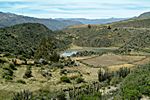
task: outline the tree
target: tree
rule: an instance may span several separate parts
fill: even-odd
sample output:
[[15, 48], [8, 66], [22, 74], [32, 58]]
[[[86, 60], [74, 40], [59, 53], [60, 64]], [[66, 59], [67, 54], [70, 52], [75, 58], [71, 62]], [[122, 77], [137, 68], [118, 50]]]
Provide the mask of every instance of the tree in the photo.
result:
[[54, 42], [57, 42], [50, 37], [46, 37], [44, 38], [43, 38], [35, 54], [35, 58], [40, 59], [40, 58], [51, 61], [56, 62], [58, 62], [60, 57], [57, 53], [56, 50], [57, 52], [56, 48], [57, 50], [56, 43]]
[[88, 23], [88, 28], [91, 29], [91, 25], [89, 24]]

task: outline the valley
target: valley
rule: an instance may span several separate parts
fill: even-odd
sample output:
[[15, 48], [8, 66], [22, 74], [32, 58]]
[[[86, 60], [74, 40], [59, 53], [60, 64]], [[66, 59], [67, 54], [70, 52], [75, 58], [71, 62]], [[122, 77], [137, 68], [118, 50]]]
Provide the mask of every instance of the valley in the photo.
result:
[[[48, 28], [44, 25], [40, 23], [24, 23], [2, 28], [0, 30], [0, 100], [49, 100], [53, 99], [64, 100], [141, 100], [145, 97], [149, 100], [150, 94], [150, 89], [149, 85], [150, 79], [149, 75], [150, 69], [150, 38], [149, 19], [140, 19], [130, 19], [122, 21], [110, 23], [111, 24], [91, 25], [92, 24], [84, 25], [80, 25], [70, 26], [60, 30], [53, 31]], [[27, 98], [29, 99], [22, 99]]]

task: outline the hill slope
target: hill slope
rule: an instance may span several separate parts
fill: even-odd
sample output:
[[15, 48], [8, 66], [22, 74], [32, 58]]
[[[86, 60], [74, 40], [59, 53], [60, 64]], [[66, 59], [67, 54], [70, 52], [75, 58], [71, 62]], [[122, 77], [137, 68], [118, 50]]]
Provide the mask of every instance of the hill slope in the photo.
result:
[[131, 38], [131, 40], [130, 41], [125, 43], [125, 45], [123, 45], [120, 49], [121, 52], [129, 52], [133, 50], [140, 51], [138, 50], [143, 50], [145, 48], [150, 48], [150, 31], [148, 30], [144, 30], [143, 32], [136, 35], [135, 37]]
[[112, 28], [110, 27], [98, 25], [91, 25], [90, 29], [88, 25], [86, 25], [82, 26], [84, 25], [76, 27], [71, 27], [65, 30], [64, 31], [73, 35], [75, 39], [74, 40], [74, 44], [79, 46], [90, 47], [118, 47], [122, 46], [129, 41], [130, 41], [132, 37], [133, 37], [140, 32], [144, 31], [143, 30], [139, 30], [128, 28], [122, 28], [112, 27]]
[[123, 21], [110, 24], [111, 26], [116, 27], [126, 27], [139, 28], [150, 28], [150, 19], [131, 19], [129, 20]]
[[149, 19], [150, 17], [150, 12], [146, 12], [144, 13], [139, 16], [138, 17], [138, 18], [143, 19]]
[[0, 52], [2, 53], [6, 52], [15, 54], [16, 55], [23, 55], [25, 57], [29, 57], [29, 58], [34, 56], [36, 51], [40, 45], [43, 40], [43, 39], [48, 38], [48, 40], [45, 45], [48, 44], [48, 45], [53, 44], [52, 47], [48, 47], [51, 48], [49, 51], [53, 51], [53, 49], [62, 49], [66, 47], [69, 43], [68, 41], [66, 44], [65, 40], [56, 39], [56, 34], [52, 31], [50, 30], [45, 26], [41, 24], [33, 23], [28, 23], [26, 24], [21, 24], [5, 28], [0, 29]]

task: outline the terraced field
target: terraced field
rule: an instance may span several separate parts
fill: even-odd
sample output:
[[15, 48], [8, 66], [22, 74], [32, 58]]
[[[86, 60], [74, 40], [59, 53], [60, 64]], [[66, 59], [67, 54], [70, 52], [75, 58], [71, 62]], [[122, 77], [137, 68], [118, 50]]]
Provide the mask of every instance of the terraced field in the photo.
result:
[[121, 55], [109, 54], [105, 54], [101, 56], [98, 56], [90, 58], [79, 60], [85, 64], [94, 66], [95, 67], [101, 67], [112, 66], [116, 66], [116, 67], [120, 66], [119, 68], [122, 66], [126, 67], [128, 66], [132, 66], [142, 63], [142, 62], [147, 63], [150, 61], [149, 57], [143, 56], [137, 56]]

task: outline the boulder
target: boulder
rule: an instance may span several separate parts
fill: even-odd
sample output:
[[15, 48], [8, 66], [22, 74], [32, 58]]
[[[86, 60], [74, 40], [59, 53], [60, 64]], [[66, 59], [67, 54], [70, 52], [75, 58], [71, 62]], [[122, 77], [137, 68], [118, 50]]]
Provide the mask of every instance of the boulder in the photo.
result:
[[19, 59], [13, 59], [13, 63], [16, 65], [20, 65], [25, 64], [25, 61], [23, 61]]

